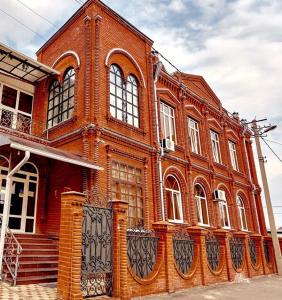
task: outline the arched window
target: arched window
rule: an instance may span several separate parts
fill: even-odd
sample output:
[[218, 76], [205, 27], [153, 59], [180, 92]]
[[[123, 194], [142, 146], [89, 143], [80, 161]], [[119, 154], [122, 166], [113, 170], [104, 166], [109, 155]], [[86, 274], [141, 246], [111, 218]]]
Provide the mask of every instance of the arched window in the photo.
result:
[[194, 192], [196, 204], [197, 208], [198, 222], [200, 225], [209, 225], [209, 221], [208, 210], [206, 194], [204, 189], [201, 184], [197, 184], [196, 183]]
[[239, 214], [240, 224], [240, 228], [243, 230], [248, 230], [246, 214], [246, 210], [242, 198], [239, 196], [238, 195], [236, 200]]
[[48, 129], [70, 118], [72, 114], [74, 107], [74, 92], [75, 76], [75, 72], [73, 68], [68, 68], [65, 73], [62, 86], [61, 87], [57, 80], [53, 81], [49, 89], [48, 113]]
[[166, 198], [167, 208], [168, 219], [171, 221], [176, 222], [183, 222], [182, 204], [181, 201], [181, 193], [180, 188], [178, 182], [174, 176], [170, 175], [169, 175], [166, 180], [165, 185], [165, 193]]
[[129, 75], [126, 82], [123, 81], [122, 76], [122, 72], [119, 66], [113, 63], [110, 68], [110, 112], [113, 117], [129, 124], [136, 127], [139, 127], [139, 110], [138, 87], [138, 82], [135, 76]]

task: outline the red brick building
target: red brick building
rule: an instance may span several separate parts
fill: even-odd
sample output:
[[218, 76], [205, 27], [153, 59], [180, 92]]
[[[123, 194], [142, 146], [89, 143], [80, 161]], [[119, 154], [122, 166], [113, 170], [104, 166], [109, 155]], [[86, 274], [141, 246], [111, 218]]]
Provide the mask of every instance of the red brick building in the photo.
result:
[[[271, 273], [275, 271], [271, 243], [267, 237], [249, 130], [242, 125], [237, 114], [230, 115], [204, 79], [200, 76], [182, 73], [169, 74], [161, 64], [157, 53], [152, 50], [153, 41], [109, 8], [99, 1], [87, 1], [37, 53], [38, 63], [2, 45], [0, 54], [1, 124], [1, 196], [0, 213], [7, 211], [10, 240], [17, 240], [23, 249], [19, 258], [18, 283], [52, 281], [57, 279], [56, 270], [59, 256], [58, 296], [64, 299], [81, 299], [83, 295], [107, 294], [124, 299], [135, 296], [176, 290], [182, 288]], [[98, 215], [110, 212], [109, 222], [96, 220]], [[50, 248], [33, 249], [29, 244], [49, 244]], [[38, 274], [29, 259], [35, 255]], [[88, 276], [80, 288], [83, 273]], [[83, 206], [85, 198], [90, 206]], [[81, 269], [81, 248], [83, 253]]]

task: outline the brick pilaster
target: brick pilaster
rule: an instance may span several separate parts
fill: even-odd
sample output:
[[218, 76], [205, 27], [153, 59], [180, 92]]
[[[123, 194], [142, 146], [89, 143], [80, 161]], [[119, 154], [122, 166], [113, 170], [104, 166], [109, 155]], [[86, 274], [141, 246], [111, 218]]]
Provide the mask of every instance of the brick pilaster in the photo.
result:
[[127, 275], [128, 271], [127, 258], [127, 215], [128, 203], [120, 200], [116, 200], [112, 202], [113, 211], [114, 215], [113, 220], [113, 250], [114, 248], [113, 257], [113, 276], [114, 280], [113, 285], [113, 296], [124, 300], [130, 299], [128, 287], [128, 280]]
[[80, 193], [71, 191], [61, 194], [61, 217], [60, 224], [59, 247], [58, 285], [57, 292], [59, 300], [74, 300], [83, 299], [80, 288], [81, 276], [81, 258], [82, 236], [82, 228], [83, 204], [85, 200], [85, 196]]

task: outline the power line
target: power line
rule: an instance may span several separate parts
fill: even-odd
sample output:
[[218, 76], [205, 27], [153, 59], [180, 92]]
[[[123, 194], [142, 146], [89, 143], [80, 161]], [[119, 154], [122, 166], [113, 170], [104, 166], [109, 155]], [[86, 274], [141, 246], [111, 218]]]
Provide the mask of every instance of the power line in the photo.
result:
[[73, 0], [76, 2], [80, 5], [83, 5], [85, 3], [81, 0]]
[[23, 23], [13, 16], [8, 13], [2, 9], [0, 7], [0, 11], [8, 16], [24, 27], [35, 34], [42, 39], [42, 40], [47, 41], [46, 38], [39, 34], [29, 27]]
[[265, 138], [266, 141], [277, 144], [282, 146], [282, 143], [279, 142], [266, 139]]
[[282, 164], [282, 160], [281, 159], [276, 153], [265, 140], [263, 137], [261, 137], [264, 142], [271, 151], [278, 159]]
[[15, 0], [18, 2], [26, 8], [35, 14], [39, 17], [46, 21], [47, 22], [55, 28], [57, 28], [57, 26], [46, 18], [38, 13], [30, 7], [24, 3], [20, 0]]

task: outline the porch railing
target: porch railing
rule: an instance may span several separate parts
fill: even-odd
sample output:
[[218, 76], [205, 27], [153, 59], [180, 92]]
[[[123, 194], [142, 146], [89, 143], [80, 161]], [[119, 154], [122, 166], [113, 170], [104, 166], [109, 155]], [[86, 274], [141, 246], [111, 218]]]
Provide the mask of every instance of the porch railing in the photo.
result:
[[26, 115], [19, 112], [14, 112], [7, 109], [2, 108], [1, 110], [0, 108], [0, 128], [4, 128], [9, 130], [12, 132], [24, 134], [33, 135], [41, 138], [48, 139], [48, 130], [46, 130], [46, 124], [37, 120], [36, 121], [35, 123], [33, 119], [32, 120], [32, 116]]
[[5, 246], [3, 255], [3, 259], [12, 278], [14, 287], [16, 285], [17, 275], [18, 270], [19, 266], [19, 257], [22, 251], [22, 248], [20, 244], [12, 232], [8, 227], [6, 232], [5, 239]]

